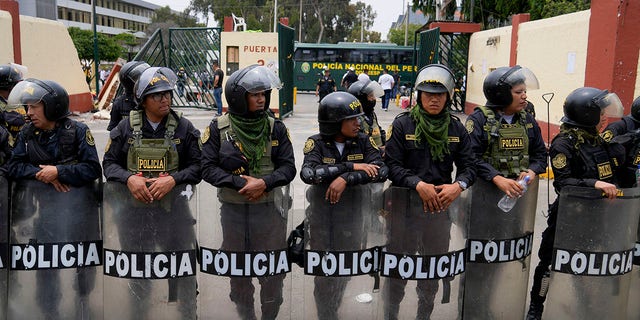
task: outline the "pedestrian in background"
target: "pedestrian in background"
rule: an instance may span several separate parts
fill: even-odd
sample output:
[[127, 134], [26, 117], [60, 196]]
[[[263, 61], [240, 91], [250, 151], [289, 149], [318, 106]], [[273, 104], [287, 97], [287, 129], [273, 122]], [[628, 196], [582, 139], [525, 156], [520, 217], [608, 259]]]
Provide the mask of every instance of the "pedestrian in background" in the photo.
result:
[[364, 67], [366, 68], [363, 68], [362, 73], [361, 72], [358, 76], [358, 80], [360, 81], [363, 81], [370, 80], [370, 78], [368, 74], [368, 68]]
[[341, 85], [346, 91], [350, 86], [350, 85], [357, 81], [358, 77], [355, 73], [355, 69], [352, 65], [348, 70], [343, 76], [341, 83]]
[[218, 116], [222, 115], [223, 109], [222, 101], [222, 97], [223, 89], [222, 88], [224, 76], [224, 72], [219, 66], [217, 61], [213, 61], [213, 89], [214, 99], [216, 103], [217, 111]]
[[388, 74], [388, 70], [384, 68], [382, 76], [381, 74], [378, 81], [384, 91], [384, 95], [382, 98], [382, 108], [384, 111], [388, 111], [388, 104], [392, 97], [391, 95], [392, 91], [392, 89], [394, 86], [394, 80], [392, 76]]

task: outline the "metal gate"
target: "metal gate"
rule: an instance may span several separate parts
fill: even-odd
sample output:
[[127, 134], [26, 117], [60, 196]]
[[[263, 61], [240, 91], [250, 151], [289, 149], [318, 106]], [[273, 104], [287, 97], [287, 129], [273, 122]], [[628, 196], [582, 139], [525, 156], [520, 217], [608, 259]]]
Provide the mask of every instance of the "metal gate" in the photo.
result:
[[169, 28], [167, 33], [159, 28], [149, 39], [133, 60], [145, 61], [152, 66], [163, 66], [171, 68], [178, 74], [183, 67], [185, 76], [179, 81], [172, 102], [172, 107], [192, 107], [217, 110], [213, 94], [213, 71], [212, 66], [213, 62], [219, 61], [221, 56], [220, 51], [220, 28], [202, 28]]

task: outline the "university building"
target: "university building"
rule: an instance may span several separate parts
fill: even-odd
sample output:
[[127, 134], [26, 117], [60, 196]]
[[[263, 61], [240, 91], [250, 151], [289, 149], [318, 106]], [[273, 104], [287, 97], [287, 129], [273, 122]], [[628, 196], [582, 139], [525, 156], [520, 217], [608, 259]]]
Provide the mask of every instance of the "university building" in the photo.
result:
[[[96, 13], [97, 17], [96, 24], [97, 31], [101, 33], [112, 35], [123, 33], [131, 33], [140, 38], [146, 37], [145, 30], [150, 23], [156, 9], [162, 6], [139, 0], [94, 0], [96, 5]], [[60, 21], [67, 27], [78, 27], [85, 30], [93, 30], [91, 18], [92, 12], [92, 0], [18, 0], [19, 6], [20, 14], [30, 16]]]

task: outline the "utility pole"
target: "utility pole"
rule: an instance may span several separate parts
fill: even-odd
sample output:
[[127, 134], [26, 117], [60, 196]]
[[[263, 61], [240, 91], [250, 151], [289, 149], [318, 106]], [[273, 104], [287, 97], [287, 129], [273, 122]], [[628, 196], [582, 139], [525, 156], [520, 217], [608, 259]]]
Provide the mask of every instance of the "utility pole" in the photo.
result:
[[410, 3], [407, 3], [405, 18], [405, 33], [404, 42], [404, 46], [407, 46], [408, 34], [409, 15], [409, 11]]
[[96, 21], [97, 17], [96, 12], [96, 0], [92, 0], [91, 4], [92, 6], [92, 13], [93, 35], [93, 45], [94, 67], [94, 71], [96, 91], [96, 97], [100, 91], [99, 80], [99, 60], [98, 45]]
[[364, 42], [364, 12], [364, 8], [362, 8], [361, 11], [361, 35], [360, 42]]
[[275, 33], [277, 30], [277, 10], [278, 0], [275, 0], [274, 5], [274, 10], [273, 27], [273, 32]]
[[299, 29], [299, 40], [298, 40], [301, 44], [302, 40], [302, 16], [303, 18], [302, 9], [302, 0], [300, 0], [299, 17], [299, 26], [298, 31]]

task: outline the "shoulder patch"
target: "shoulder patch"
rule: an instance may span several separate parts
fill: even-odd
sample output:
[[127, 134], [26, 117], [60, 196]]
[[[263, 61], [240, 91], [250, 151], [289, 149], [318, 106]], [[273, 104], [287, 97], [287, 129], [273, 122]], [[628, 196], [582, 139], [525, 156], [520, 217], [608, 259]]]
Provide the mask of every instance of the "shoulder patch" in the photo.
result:
[[313, 139], [309, 138], [305, 143], [304, 150], [303, 148], [303, 153], [306, 154], [313, 150], [315, 146], [315, 142]]
[[95, 146], [95, 142], [94, 138], [91, 133], [90, 129], [87, 128], [85, 132], [85, 139], [87, 144], [91, 146]]
[[604, 141], [609, 142], [610, 142], [613, 137], [613, 132], [610, 130], [605, 130], [601, 135]]
[[474, 128], [474, 122], [472, 120], [468, 119], [465, 123], [465, 127], [468, 133], [471, 134], [473, 132]]
[[206, 143], [210, 137], [210, 126], [207, 126], [202, 135], [201, 139], [201, 143]]
[[374, 137], [369, 136], [369, 141], [374, 148], [378, 150], [379, 150], [379, 148], [373, 138]]
[[556, 168], [560, 169], [565, 167], [567, 163], [567, 160], [565, 155], [561, 153], [558, 153], [552, 160], [552, 164], [554, 168]]
[[111, 138], [109, 138], [106, 145], [105, 149], [105, 153], [109, 151], [112, 141]]

